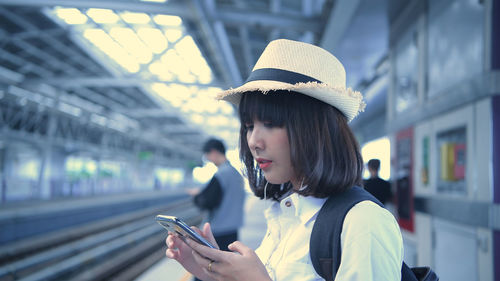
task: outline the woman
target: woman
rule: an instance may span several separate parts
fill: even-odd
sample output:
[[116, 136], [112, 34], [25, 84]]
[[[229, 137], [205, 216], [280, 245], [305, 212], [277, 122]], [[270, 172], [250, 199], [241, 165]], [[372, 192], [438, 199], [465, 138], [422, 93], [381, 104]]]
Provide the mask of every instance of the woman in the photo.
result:
[[[240, 156], [245, 166], [250, 185], [256, 196], [276, 201], [264, 212], [268, 223], [268, 230], [259, 248], [255, 251], [237, 241], [228, 246], [232, 252], [224, 252], [199, 245], [192, 241], [185, 243], [173, 235], [167, 237], [167, 257], [175, 259], [194, 275], [203, 280], [324, 280], [314, 271], [309, 254], [309, 240], [318, 211], [329, 196], [333, 196], [361, 183], [363, 164], [358, 145], [348, 124], [364, 107], [361, 94], [345, 88], [345, 72], [343, 66], [333, 55], [318, 47], [304, 43], [282, 39], [271, 42], [263, 52], [246, 83], [241, 87], [224, 92], [218, 97], [238, 105], [241, 124], [240, 135]], [[334, 280], [400, 280], [403, 251], [401, 234], [394, 218], [388, 211], [371, 201], [363, 201], [354, 206], [346, 215], [341, 234], [341, 262]], [[205, 224], [200, 233], [214, 244], [209, 224]]]

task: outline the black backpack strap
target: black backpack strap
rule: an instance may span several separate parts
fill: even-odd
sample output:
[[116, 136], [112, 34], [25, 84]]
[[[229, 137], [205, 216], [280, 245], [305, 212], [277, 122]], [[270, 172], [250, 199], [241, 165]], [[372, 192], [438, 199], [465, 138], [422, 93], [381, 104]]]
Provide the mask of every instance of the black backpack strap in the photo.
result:
[[329, 197], [320, 210], [315, 221], [311, 235], [310, 242], [310, 255], [314, 269], [322, 277], [328, 281], [333, 281], [340, 265], [341, 251], [340, 239], [344, 220], [347, 213], [353, 206], [362, 201], [369, 200], [374, 202], [383, 207], [382, 203], [362, 188], [355, 186], [340, 194]]
[[[347, 213], [353, 206], [362, 201], [369, 200], [383, 207], [382, 203], [369, 193], [360, 187], [353, 187], [346, 191], [338, 195], [329, 197], [320, 210], [315, 221], [311, 235], [310, 242], [310, 255], [314, 269], [317, 273], [327, 281], [333, 281], [340, 265], [341, 255], [341, 243], [340, 239], [344, 220]], [[409, 268], [403, 261], [401, 272], [401, 280], [406, 281], [439, 281], [439, 278], [431, 268], [427, 267], [417, 267]]]
[[403, 262], [401, 273], [401, 280], [406, 281], [413, 281], [426, 280], [424, 279], [417, 279], [417, 278], [414, 272]]

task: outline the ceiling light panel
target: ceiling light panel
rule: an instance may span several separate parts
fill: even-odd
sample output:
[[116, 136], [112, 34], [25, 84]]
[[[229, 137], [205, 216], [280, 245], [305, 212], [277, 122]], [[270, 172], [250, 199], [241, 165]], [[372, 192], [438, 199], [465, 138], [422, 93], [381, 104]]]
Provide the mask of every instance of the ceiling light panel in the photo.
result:
[[158, 54], [162, 53], [168, 46], [168, 40], [160, 30], [156, 28], [150, 28], [142, 27], [144, 28], [138, 28], [137, 33], [139, 37], [150, 49], [153, 53]]
[[167, 15], [157, 15], [153, 17], [154, 22], [159, 25], [168, 26], [181, 26], [182, 24], [182, 20], [181, 18], [177, 16]]
[[151, 20], [151, 18], [145, 13], [125, 12], [124, 12], [120, 14], [121, 18], [126, 22], [132, 24], [146, 24], [150, 22]]
[[169, 42], [171, 42], [173, 43], [179, 40], [183, 35], [183, 34], [182, 30], [177, 29], [173, 28], [168, 28], [164, 33]]
[[144, 64], [151, 62], [153, 55], [151, 51], [142, 41], [132, 29], [128, 28], [116, 27], [110, 28], [109, 34], [129, 53], [136, 58], [139, 63]]
[[[72, 30], [76, 35], [80, 34], [95, 47], [95, 52], [101, 52], [119, 65], [127, 72], [123, 74], [136, 73], [137, 77], [148, 79], [152, 77], [165, 82], [145, 84], [144, 90], [166, 101], [175, 110], [184, 115], [184, 120], [210, 135], [216, 135], [224, 139], [228, 144], [238, 138], [239, 121], [235, 116], [234, 108], [229, 103], [216, 101], [215, 97], [222, 89], [208, 86], [214, 81], [213, 73], [192, 37], [184, 32], [183, 22], [180, 17], [169, 15], [154, 15], [125, 11], [115, 11], [107, 9], [89, 9], [63, 8], [59, 7], [52, 10], [52, 14], [59, 19], [59, 23], [71, 25]], [[91, 121], [118, 130], [141, 126], [134, 120], [130, 119], [93, 116]], [[186, 84], [195, 84], [190, 86]]]
[[109, 24], [118, 22], [119, 18], [119, 16], [111, 10], [109, 9], [103, 9], [91, 8], [87, 10], [87, 15], [93, 19], [96, 23], [105, 24]]
[[104, 30], [100, 29], [87, 29], [83, 32], [83, 36], [115, 61], [129, 72], [134, 73], [140, 70], [138, 61], [122, 48], [123, 47], [110, 37]]
[[59, 18], [63, 19], [67, 24], [83, 24], [87, 22], [88, 18], [86, 15], [85, 15], [79, 10], [75, 8], [61, 8], [57, 7], [56, 9], [55, 7], [55, 12]]

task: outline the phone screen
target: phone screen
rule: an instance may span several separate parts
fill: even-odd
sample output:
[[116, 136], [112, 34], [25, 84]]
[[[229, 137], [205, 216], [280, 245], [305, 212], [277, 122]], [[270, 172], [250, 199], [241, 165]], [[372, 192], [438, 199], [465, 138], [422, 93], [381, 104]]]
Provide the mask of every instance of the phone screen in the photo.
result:
[[165, 228], [171, 232], [178, 234], [179, 237], [184, 240], [188, 237], [197, 242], [208, 247], [217, 249], [203, 237], [190, 228], [188, 225], [176, 217], [172, 216], [156, 215], [156, 221]]

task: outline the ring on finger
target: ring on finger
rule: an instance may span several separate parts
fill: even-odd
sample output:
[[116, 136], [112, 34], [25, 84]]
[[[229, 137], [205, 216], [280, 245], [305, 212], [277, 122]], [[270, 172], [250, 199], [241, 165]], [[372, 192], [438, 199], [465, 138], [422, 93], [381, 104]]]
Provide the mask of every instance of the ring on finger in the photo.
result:
[[214, 260], [210, 261], [207, 268], [209, 272], [212, 272], [212, 265], [214, 261], [212, 261]]

